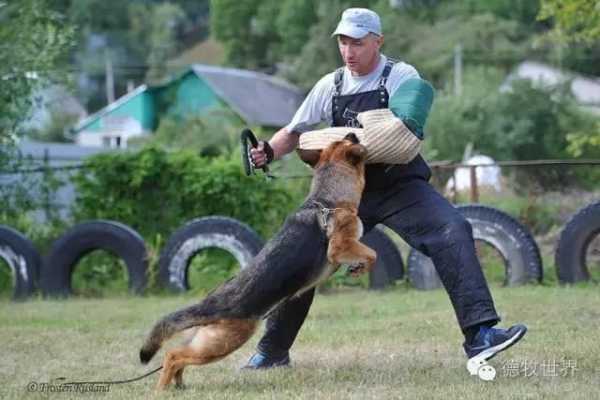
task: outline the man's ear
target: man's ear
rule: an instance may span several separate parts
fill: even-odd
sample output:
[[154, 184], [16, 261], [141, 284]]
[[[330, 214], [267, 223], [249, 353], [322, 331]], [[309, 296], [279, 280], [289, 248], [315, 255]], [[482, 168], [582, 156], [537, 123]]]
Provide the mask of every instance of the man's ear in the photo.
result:
[[301, 160], [309, 165], [314, 168], [315, 166], [318, 162], [320, 158], [322, 150], [313, 150], [297, 149], [297, 152]]
[[367, 155], [367, 150], [365, 146], [359, 144], [355, 144], [350, 147], [346, 154], [347, 157], [349, 162], [353, 164], [357, 164], [365, 159]]

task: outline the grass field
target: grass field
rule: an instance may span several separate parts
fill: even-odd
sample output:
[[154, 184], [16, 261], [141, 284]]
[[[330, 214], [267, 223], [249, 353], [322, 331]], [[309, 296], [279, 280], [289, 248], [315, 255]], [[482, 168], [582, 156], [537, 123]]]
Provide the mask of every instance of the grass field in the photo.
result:
[[160, 357], [155, 358], [147, 368], [137, 362], [137, 352], [147, 331], [158, 317], [195, 300], [189, 297], [166, 297], [87, 299], [74, 299], [66, 301], [30, 301], [22, 303], [0, 302], [0, 335], [2, 342], [0, 361], [0, 398], [105, 398], [126, 399], [152, 397], [186, 399], [253, 399], [264, 398], [321, 399], [423, 399], [440, 398], [463, 399], [501, 399], [598, 398], [600, 383], [600, 286], [591, 284], [574, 287], [529, 286], [517, 288], [492, 288], [504, 325], [523, 321], [531, 329], [520, 344], [491, 361], [497, 372], [495, 380], [487, 382], [467, 373], [461, 345], [462, 339], [444, 291], [420, 292], [402, 285], [383, 293], [353, 290], [318, 296], [292, 352], [293, 368], [262, 372], [243, 372], [238, 369], [252, 353], [258, 336], [229, 358], [210, 366], [189, 368], [184, 377], [188, 389], [181, 391], [173, 389], [157, 396], [153, 390], [158, 375], [131, 384], [110, 386], [108, 393], [53, 393], [27, 392], [28, 382], [44, 383], [58, 377], [74, 380], [125, 379], [139, 375], [159, 363]]

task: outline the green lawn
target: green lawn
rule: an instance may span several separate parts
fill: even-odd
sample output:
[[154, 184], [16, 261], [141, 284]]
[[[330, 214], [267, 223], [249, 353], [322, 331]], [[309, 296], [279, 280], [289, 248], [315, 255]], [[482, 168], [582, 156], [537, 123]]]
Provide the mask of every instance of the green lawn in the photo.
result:
[[[235, 399], [276, 398], [311, 399], [426, 399], [437, 398], [460, 399], [500, 399], [597, 398], [600, 386], [600, 286], [591, 284], [572, 287], [529, 286], [517, 288], [493, 287], [493, 293], [504, 324], [523, 322], [531, 329], [520, 344], [490, 362], [497, 370], [497, 378], [490, 383], [468, 375], [461, 346], [462, 339], [444, 290], [421, 292], [401, 285], [387, 292], [370, 292], [359, 289], [317, 296], [313, 308], [292, 352], [294, 368], [263, 372], [242, 372], [238, 369], [252, 353], [258, 334], [251, 342], [225, 360], [210, 366], [189, 368], [184, 377], [188, 388], [184, 391], [168, 390], [160, 398], [195, 399]], [[27, 393], [28, 382], [46, 382], [61, 376], [74, 380], [124, 379], [138, 375], [158, 364], [160, 357], [155, 358], [147, 368], [137, 362], [137, 353], [145, 334], [158, 317], [194, 300], [189, 297], [132, 298], [81, 299], [62, 301], [33, 301], [14, 303], [3, 300], [0, 304], [0, 335], [3, 345], [0, 360], [0, 398], [110, 398], [123, 399], [156, 397], [153, 390], [158, 375], [131, 384], [114, 386], [105, 394]]]

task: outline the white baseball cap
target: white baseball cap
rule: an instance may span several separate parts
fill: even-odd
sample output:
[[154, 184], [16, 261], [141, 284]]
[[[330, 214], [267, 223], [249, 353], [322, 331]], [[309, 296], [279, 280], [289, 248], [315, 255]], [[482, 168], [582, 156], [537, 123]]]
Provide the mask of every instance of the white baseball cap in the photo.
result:
[[373, 33], [377, 35], [381, 35], [381, 23], [378, 14], [369, 9], [363, 8], [349, 8], [344, 11], [340, 21], [335, 31], [331, 36], [341, 35], [348, 36], [357, 39], [364, 38], [368, 33]]

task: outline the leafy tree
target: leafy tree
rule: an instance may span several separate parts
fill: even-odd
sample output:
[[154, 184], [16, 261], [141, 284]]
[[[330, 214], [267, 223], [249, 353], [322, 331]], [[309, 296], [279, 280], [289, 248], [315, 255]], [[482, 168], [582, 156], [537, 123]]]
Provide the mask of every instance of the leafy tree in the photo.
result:
[[25, 0], [17, 2], [0, 3], [0, 147], [18, 134], [20, 123], [26, 119], [32, 104], [34, 93], [50, 83], [67, 79], [66, 69], [60, 69], [64, 66], [65, 55], [71, 46], [74, 30], [70, 25], [66, 24], [63, 16], [50, 8], [46, 0]]
[[265, 49], [271, 45], [274, 39], [268, 37], [263, 41], [259, 42], [257, 36], [260, 34], [254, 31], [254, 23], [258, 8], [261, 2], [252, 0], [211, 0], [211, 29], [216, 39], [222, 42], [226, 50], [226, 58], [228, 62], [236, 66], [256, 67], [261, 65], [265, 53]]
[[317, 9], [318, 3], [312, 0], [287, 0], [281, 2], [278, 16], [275, 21], [278, 33], [281, 38], [281, 51], [284, 56], [296, 56], [302, 49], [309, 38], [310, 27], [317, 21]]
[[168, 73], [166, 61], [176, 55], [179, 49], [176, 38], [176, 27], [181, 24], [184, 19], [185, 15], [179, 6], [169, 3], [165, 3], [154, 5], [149, 5], [141, 3], [135, 3], [130, 6], [128, 10], [131, 26], [131, 30], [129, 35], [133, 42], [140, 43], [145, 50], [147, 55], [145, 60], [147, 65], [146, 81], [150, 83], [157, 83], [164, 79]]
[[133, 0], [125, 2], [120, 0], [49, 0], [67, 15], [72, 23], [80, 27], [77, 37], [77, 45], [72, 54], [73, 66], [79, 73], [79, 95], [86, 102], [89, 109], [94, 110], [106, 105], [105, 88], [105, 67], [107, 58], [112, 62], [116, 95], [124, 94], [129, 80], [137, 83], [144, 82], [147, 74], [154, 80], [165, 76], [167, 62], [183, 45], [205, 38], [208, 32], [208, 0]]
[[600, 39], [600, 3], [596, 0], [542, 0], [542, 6], [539, 15], [539, 19], [553, 18], [555, 24], [554, 29], [555, 36], [560, 40], [570, 42], [591, 42]]

